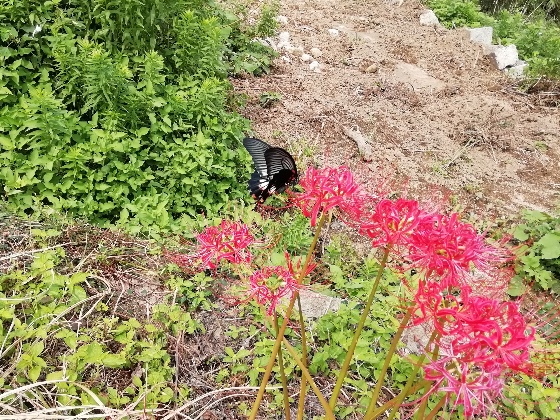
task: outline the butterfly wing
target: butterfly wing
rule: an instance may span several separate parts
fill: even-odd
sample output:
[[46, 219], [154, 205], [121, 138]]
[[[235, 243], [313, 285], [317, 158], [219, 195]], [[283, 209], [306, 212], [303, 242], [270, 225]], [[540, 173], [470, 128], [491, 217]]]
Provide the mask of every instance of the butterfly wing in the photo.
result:
[[249, 189], [254, 198], [263, 203], [268, 197], [276, 192], [281, 193], [290, 185], [297, 183], [297, 169], [293, 157], [284, 149], [271, 146], [259, 139], [246, 137], [243, 141], [243, 144], [251, 156], [254, 164], [255, 170], [249, 181]]
[[275, 191], [281, 193], [286, 189], [288, 185], [296, 184], [298, 179], [297, 168], [294, 160], [290, 153], [281, 148], [271, 147], [264, 152], [267, 168], [267, 169], [272, 186], [275, 188]]
[[265, 154], [266, 151], [272, 147], [261, 140], [254, 138], [244, 138], [243, 144], [251, 156], [253, 161], [256, 172], [264, 179], [267, 179], [269, 176]]

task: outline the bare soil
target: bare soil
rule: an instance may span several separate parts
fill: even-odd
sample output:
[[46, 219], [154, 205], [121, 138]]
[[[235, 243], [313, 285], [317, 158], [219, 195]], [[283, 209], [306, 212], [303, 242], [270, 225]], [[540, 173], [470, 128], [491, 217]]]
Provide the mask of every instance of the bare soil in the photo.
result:
[[[272, 144], [287, 147], [296, 158], [301, 173], [307, 165], [327, 166], [344, 164], [366, 177], [379, 171], [408, 179], [410, 193], [420, 195], [431, 184], [457, 197], [459, 205], [469, 212], [485, 217], [510, 217], [523, 208], [550, 210], [557, 206], [560, 198], [560, 113], [554, 94], [525, 94], [515, 86], [517, 82], [492, 67], [479, 46], [468, 41], [463, 31], [421, 26], [418, 18], [425, 9], [419, 2], [406, 0], [401, 6], [382, 1], [334, 0], [283, 0], [280, 14], [287, 17], [287, 24], [280, 24], [280, 30], [289, 32], [291, 45], [303, 47], [305, 54], [315, 47], [320, 49], [319, 71], [310, 70], [309, 62], [301, 61], [301, 52], [290, 53], [282, 48], [270, 74], [263, 77], [250, 77], [233, 80], [236, 91], [248, 95], [248, 105], [242, 113], [253, 122], [254, 135]], [[354, 141], [344, 134], [343, 127], [357, 130], [368, 139], [373, 151], [372, 161], [365, 162]], [[259, 98], [268, 92], [281, 93], [281, 100], [269, 108], [263, 108]], [[338, 37], [331, 35], [328, 29], [339, 29]]]

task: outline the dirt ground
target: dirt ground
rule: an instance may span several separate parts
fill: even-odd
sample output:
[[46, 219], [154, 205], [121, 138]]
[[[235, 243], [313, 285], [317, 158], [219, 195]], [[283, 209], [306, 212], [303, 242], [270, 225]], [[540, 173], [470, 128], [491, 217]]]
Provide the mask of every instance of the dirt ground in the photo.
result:
[[[281, 48], [270, 75], [233, 80], [236, 92], [248, 94], [249, 103], [242, 113], [253, 122], [254, 135], [272, 144], [287, 147], [295, 156], [301, 173], [310, 163], [321, 167], [344, 164], [366, 177], [378, 171], [408, 178], [411, 195], [418, 196], [431, 184], [456, 197], [458, 205], [474, 215], [495, 217], [512, 216], [523, 208], [551, 210], [560, 202], [560, 109], [550, 93], [527, 95], [516, 88], [516, 82], [494, 68], [480, 47], [466, 40], [464, 30], [450, 30], [419, 25], [419, 16], [426, 8], [415, 0], [405, 0], [401, 6], [382, 1], [332, 0], [282, 0], [280, 14], [288, 19], [279, 29], [290, 34], [289, 43], [309, 54], [312, 48], [319, 48], [322, 55], [315, 57], [319, 65], [318, 71], [311, 70], [309, 62], [301, 61], [301, 50], [289, 52]], [[343, 128], [358, 130], [368, 139], [373, 151], [371, 162], [365, 162], [354, 141], [344, 133]], [[280, 93], [281, 99], [270, 107], [262, 107], [261, 100], [268, 92]], [[328, 29], [338, 29], [338, 35], [331, 34]]]

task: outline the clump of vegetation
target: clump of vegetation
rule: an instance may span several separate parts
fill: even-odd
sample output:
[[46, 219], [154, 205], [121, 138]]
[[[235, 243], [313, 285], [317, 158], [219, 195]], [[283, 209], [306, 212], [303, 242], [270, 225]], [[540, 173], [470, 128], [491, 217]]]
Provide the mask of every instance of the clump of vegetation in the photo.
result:
[[429, 0], [428, 4], [434, 11], [443, 25], [449, 28], [468, 26], [469, 27], [492, 26], [494, 30], [494, 42], [504, 44], [515, 44], [519, 52], [520, 58], [529, 63], [529, 75], [544, 76], [555, 79], [560, 79], [560, 27], [556, 21], [546, 16], [546, 10], [536, 14], [523, 14], [517, 8], [505, 9], [492, 9], [493, 13], [490, 15], [482, 11], [481, 4], [478, 0]]
[[77, 0], [63, 5], [56, 2], [10, 2], [0, 7], [0, 101], [0, 193], [13, 210], [30, 214], [47, 206], [56, 211], [69, 212], [100, 224], [118, 223], [133, 231], [154, 231], [172, 228], [180, 215], [215, 214], [230, 200], [246, 198], [244, 181], [250, 161], [239, 140], [249, 128], [248, 121], [230, 110], [234, 104], [226, 75], [242, 72], [257, 73], [267, 71], [274, 52], [254, 38], [270, 35], [276, 24], [271, 17], [277, 9], [270, 5], [265, 6], [257, 23], [251, 26], [245, 23], [245, 15], [226, 12], [210, 1], [182, 2], [151, 0], [142, 3], [127, 1], [117, 3]]
[[528, 210], [523, 213], [524, 223], [517, 226], [514, 232], [514, 238], [522, 244], [517, 251], [518, 257], [516, 268], [518, 275], [513, 279], [511, 293], [517, 295], [523, 293], [525, 282], [530, 282], [536, 290], [542, 290], [560, 294], [560, 216], [551, 215], [540, 211]]

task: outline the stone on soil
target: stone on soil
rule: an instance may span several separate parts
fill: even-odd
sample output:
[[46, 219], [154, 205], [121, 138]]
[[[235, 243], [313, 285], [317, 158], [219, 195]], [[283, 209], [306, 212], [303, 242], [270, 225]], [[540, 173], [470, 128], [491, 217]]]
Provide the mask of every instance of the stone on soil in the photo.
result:
[[513, 66], [517, 63], [518, 59], [518, 54], [517, 49], [515, 45], [512, 44], [507, 46], [498, 45], [493, 47], [493, 51], [489, 55], [490, 59], [492, 63], [497, 69], [502, 70], [509, 66]]
[[322, 51], [318, 48], [311, 48], [310, 52], [311, 54], [314, 58], [318, 58], [318, 57], [322, 56]]
[[433, 11], [431, 10], [427, 10], [421, 14], [419, 18], [420, 22], [421, 25], [428, 26], [439, 26], [439, 21], [437, 17]]
[[493, 27], [482, 27], [480, 28], [467, 28], [467, 32], [469, 36], [469, 40], [474, 43], [484, 45], [491, 45], [492, 43]]

